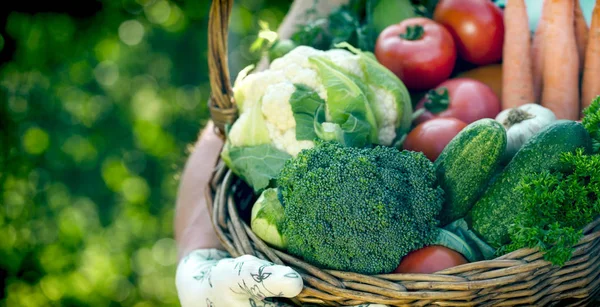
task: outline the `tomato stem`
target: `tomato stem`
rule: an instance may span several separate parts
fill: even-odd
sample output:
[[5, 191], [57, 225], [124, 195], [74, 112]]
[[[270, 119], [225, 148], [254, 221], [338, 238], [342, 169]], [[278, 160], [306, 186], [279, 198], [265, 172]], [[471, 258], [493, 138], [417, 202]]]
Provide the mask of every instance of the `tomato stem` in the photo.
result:
[[444, 87], [440, 89], [433, 89], [429, 91], [426, 95], [426, 100], [424, 104], [425, 109], [426, 109], [432, 113], [435, 114], [439, 113], [445, 110], [449, 107], [450, 101], [448, 89]]
[[421, 39], [422, 38], [424, 34], [424, 30], [423, 26], [419, 25], [411, 25], [406, 28], [406, 32], [401, 34], [400, 35], [401, 38], [412, 41]]

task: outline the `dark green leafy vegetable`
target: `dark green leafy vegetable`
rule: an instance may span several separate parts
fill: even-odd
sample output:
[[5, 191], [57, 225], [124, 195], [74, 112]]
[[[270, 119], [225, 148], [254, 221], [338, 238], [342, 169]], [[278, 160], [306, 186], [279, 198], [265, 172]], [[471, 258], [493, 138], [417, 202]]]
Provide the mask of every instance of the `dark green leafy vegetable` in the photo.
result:
[[592, 138], [593, 153], [600, 153], [600, 96], [597, 96], [594, 100], [589, 107], [583, 110], [584, 116], [582, 120], [582, 123]]
[[600, 155], [585, 155], [583, 149], [578, 149], [576, 153], [569, 152], [561, 155], [561, 161], [563, 168], [571, 171], [559, 172], [546, 171], [529, 175], [523, 178], [517, 189], [524, 199], [522, 209], [516, 217], [514, 224], [509, 227], [510, 244], [502, 248], [500, 252], [508, 252], [527, 247], [532, 248], [539, 248], [544, 253], [544, 259], [560, 266], [570, 259], [573, 251], [573, 246], [582, 236], [582, 228], [600, 214]]

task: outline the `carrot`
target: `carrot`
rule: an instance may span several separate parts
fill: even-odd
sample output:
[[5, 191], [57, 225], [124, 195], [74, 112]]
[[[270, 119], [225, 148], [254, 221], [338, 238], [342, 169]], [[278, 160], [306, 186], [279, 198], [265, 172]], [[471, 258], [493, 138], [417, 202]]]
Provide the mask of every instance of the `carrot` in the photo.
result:
[[584, 61], [586, 49], [588, 38], [588, 28], [585, 20], [583, 15], [579, 0], [575, 0], [575, 13], [574, 17], [575, 19], [574, 24], [575, 30], [575, 34], [580, 62], [580, 70], [583, 70], [584, 65]]
[[504, 19], [505, 33], [503, 46], [502, 79], [502, 109], [514, 108], [529, 103], [533, 103], [536, 101], [534, 95], [531, 57], [522, 55], [530, 55], [530, 35], [526, 8], [524, 0], [508, 0], [504, 12]]
[[545, 21], [548, 17], [548, 0], [543, 0], [543, 6], [541, 16], [540, 16], [536, 30], [534, 34], [531, 49], [532, 66], [533, 80], [533, 84], [535, 101], [538, 102], [540, 101], [542, 89], [543, 71], [543, 41], [545, 33]]
[[580, 106], [579, 95], [579, 62], [576, 41], [573, 30], [574, 26], [574, 0], [548, 0], [548, 13], [545, 26], [546, 26], [543, 42], [543, 84], [541, 104], [554, 112], [557, 118], [575, 120], [579, 119]]
[[594, 98], [598, 95], [600, 95], [600, 0], [596, 0], [595, 7], [593, 11], [591, 24], [586, 52], [585, 63], [582, 84], [582, 108], [588, 107]]

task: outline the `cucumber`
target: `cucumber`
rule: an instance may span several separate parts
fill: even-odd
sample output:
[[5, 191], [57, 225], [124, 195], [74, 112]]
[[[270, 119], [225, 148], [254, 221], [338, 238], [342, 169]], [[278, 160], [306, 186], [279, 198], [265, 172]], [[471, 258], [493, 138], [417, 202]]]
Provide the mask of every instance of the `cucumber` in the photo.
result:
[[438, 182], [445, 192], [445, 201], [439, 216], [440, 222], [442, 226], [446, 225], [465, 216], [484, 191], [499, 165], [507, 144], [507, 136], [504, 127], [498, 122], [492, 119], [481, 119], [470, 124], [461, 131], [444, 149], [435, 162], [436, 171]]
[[488, 188], [479, 201], [477, 201], [465, 219], [474, 231], [492, 247], [497, 248], [510, 242], [508, 229], [523, 206], [522, 196], [515, 190], [525, 175], [546, 171], [566, 171], [561, 169], [560, 157], [563, 152], [575, 152], [577, 148], [583, 148], [586, 153], [591, 153], [591, 139], [582, 124], [567, 120], [559, 120], [541, 130], [522, 146], [503, 171]]

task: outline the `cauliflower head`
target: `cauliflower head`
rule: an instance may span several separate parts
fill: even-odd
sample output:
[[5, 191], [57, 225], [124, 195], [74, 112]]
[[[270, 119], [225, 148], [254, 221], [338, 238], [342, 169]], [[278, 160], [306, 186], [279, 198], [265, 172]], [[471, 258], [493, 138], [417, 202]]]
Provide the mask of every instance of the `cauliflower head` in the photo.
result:
[[[410, 118], [405, 116], [412, 111], [409, 95], [401, 81], [374, 60], [372, 56], [357, 50], [333, 49], [326, 51], [319, 50], [306, 46], [298, 46], [285, 55], [274, 60], [267, 70], [246, 74], [249, 70], [241, 71], [233, 89], [240, 116], [229, 130], [224, 159], [230, 168], [239, 175], [248, 179], [234, 162], [229, 154], [228, 148], [260, 146], [269, 146], [281, 152], [281, 160], [285, 156], [296, 157], [302, 150], [314, 147], [316, 138], [328, 141], [335, 140], [346, 146], [360, 147], [372, 144], [391, 146], [405, 133], [410, 125]], [[275, 178], [277, 170], [273, 169], [267, 177]], [[384, 80], [391, 77], [397, 80]], [[238, 152], [236, 156], [244, 156]]]

